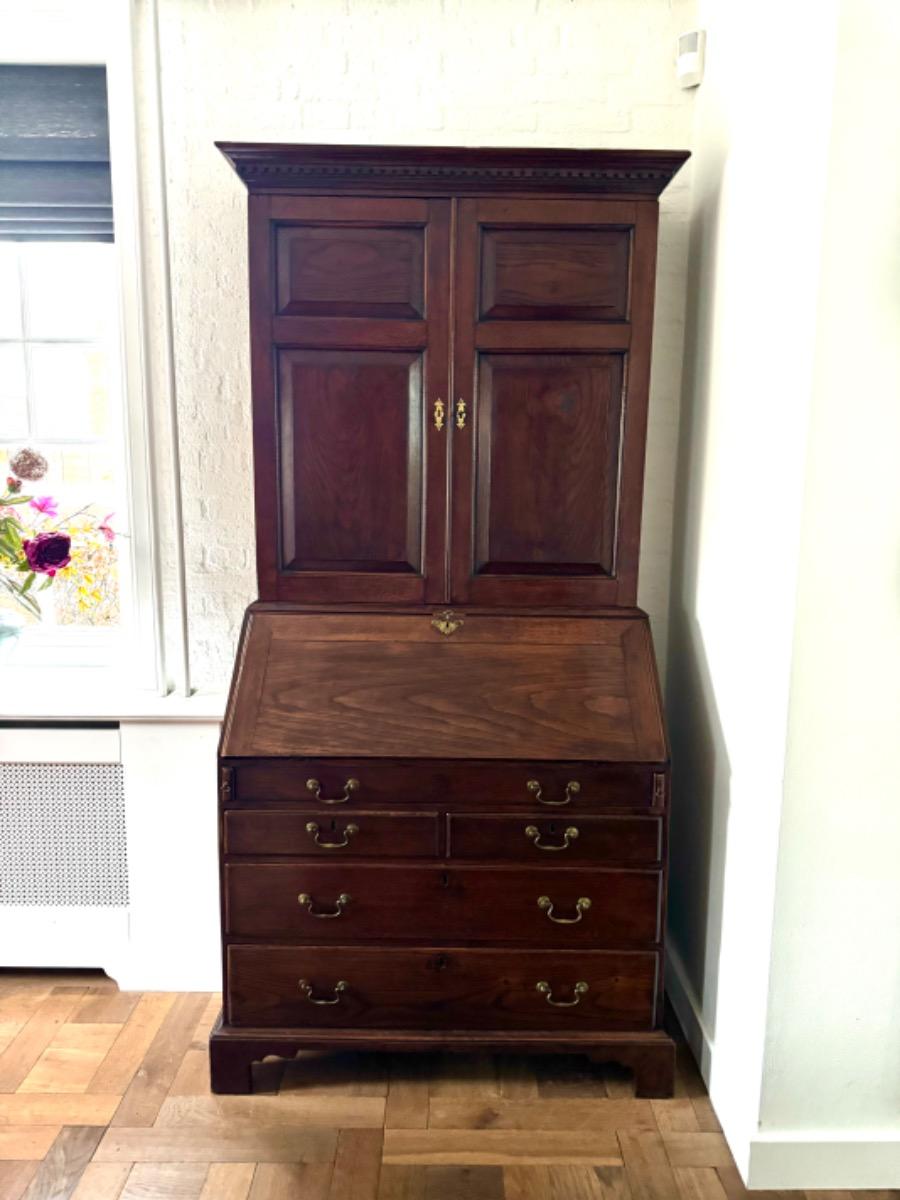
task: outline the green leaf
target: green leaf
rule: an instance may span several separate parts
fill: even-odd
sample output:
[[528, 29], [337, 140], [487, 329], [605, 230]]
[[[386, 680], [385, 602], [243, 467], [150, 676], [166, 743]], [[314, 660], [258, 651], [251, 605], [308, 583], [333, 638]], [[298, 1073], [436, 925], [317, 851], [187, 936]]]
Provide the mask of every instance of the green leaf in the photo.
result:
[[20, 590], [22, 595], [23, 595], [30, 589], [34, 582], [36, 577], [34, 571], [30, 571], [23, 583]]
[[13, 596], [17, 602], [29, 613], [39, 618], [41, 617], [41, 612], [38, 602], [31, 596], [26, 594], [11, 580], [7, 576], [0, 574], [0, 581]]
[[53, 583], [53, 577], [47, 576], [41, 586], [36, 590], [40, 591], [44, 591], [48, 589]]
[[30, 495], [7, 495], [0, 500], [0, 504], [6, 506], [23, 504], [29, 502], [33, 497]]

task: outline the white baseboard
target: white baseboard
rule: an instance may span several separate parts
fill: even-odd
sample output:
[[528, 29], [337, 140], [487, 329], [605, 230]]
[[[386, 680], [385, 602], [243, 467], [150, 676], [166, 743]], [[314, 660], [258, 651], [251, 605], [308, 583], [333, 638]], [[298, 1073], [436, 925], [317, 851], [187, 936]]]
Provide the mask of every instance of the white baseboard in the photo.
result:
[[124, 907], [0, 906], [0, 966], [14, 968], [99, 968], [116, 980], [127, 955], [129, 935], [128, 909]]
[[751, 1141], [748, 1187], [756, 1189], [858, 1190], [877, 1189], [894, 1189], [900, 1187], [900, 1131], [876, 1131], [843, 1137], [831, 1130], [819, 1132], [803, 1131], [760, 1131]]
[[683, 961], [675, 947], [667, 942], [666, 951], [666, 993], [683, 1031], [688, 1044], [699, 1067], [702, 1077], [708, 1088], [710, 1080], [710, 1069], [713, 1053], [713, 1041], [701, 1018], [700, 1004], [688, 977]]
[[[862, 1131], [845, 1134], [835, 1130], [815, 1131], [755, 1130], [749, 1140], [749, 1164], [745, 1181], [747, 1188], [774, 1190], [846, 1190], [891, 1189], [900, 1187], [900, 1130]], [[667, 994], [706, 1084], [710, 1084], [715, 1041], [703, 1022], [699, 1002], [677, 949], [667, 944]], [[735, 1147], [728, 1128], [722, 1128], [733, 1152]]]

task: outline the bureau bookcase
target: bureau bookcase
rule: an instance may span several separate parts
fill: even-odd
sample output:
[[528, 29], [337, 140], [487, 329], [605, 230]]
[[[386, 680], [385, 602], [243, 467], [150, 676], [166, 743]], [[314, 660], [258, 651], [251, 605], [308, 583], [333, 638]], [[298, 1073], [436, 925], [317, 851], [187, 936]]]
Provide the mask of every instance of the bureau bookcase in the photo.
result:
[[248, 1091], [253, 1060], [313, 1048], [578, 1051], [633, 1067], [639, 1095], [671, 1092], [674, 1046], [661, 1028], [669, 781], [668, 753], [649, 626], [636, 601], [659, 193], [687, 156], [683, 153], [222, 144], [221, 148], [248, 187], [251, 347], [258, 600], [247, 610], [219, 752], [224, 1008], [210, 1042], [214, 1091]]

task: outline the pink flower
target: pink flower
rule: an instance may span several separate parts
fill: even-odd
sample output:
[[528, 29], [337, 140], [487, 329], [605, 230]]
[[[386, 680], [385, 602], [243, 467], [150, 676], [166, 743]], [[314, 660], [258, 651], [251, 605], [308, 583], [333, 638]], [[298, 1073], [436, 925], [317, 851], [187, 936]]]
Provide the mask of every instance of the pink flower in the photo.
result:
[[110, 543], [114, 541], [116, 535], [114, 530], [108, 524], [114, 513], [112, 511], [104, 517], [103, 522], [99, 524], [97, 528], [103, 533], [106, 539]]
[[33, 509], [47, 517], [55, 518], [58, 514], [58, 503], [52, 496], [39, 496], [30, 500], [29, 506]]

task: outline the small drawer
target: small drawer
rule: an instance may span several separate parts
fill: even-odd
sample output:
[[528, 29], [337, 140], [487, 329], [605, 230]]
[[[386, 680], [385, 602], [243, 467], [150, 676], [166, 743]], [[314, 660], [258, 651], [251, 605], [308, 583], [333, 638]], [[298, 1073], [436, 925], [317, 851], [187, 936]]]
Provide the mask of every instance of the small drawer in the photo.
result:
[[245, 855], [281, 855], [327, 857], [433, 857], [439, 853], [440, 822], [436, 813], [353, 812], [337, 815], [315, 811], [229, 810], [224, 813], [224, 848], [226, 854]]
[[599, 946], [645, 946], [657, 943], [660, 937], [661, 872], [640, 870], [499, 868], [479, 866], [445, 868], [429, 865], [250, 863], [228, 863], [225, 868], [225, 927], [230, 936], [331, 942], [335, 940], [440, 943], [518, 942], [546, 947]]
[[301, 947], [233, 945], [227, 948], [227, 1011], [233, 1025], [291, 1028], [340, 1027], [408, 1029], [583, 1030], [649, 1030], [654, 1024], [658, 982], [658, 955], [650, 950], [629, 952], [357, 947]]
[[441, 806], [446, 808], [508, 806], [539, 813], [600, 811], [623, 808], [660, 811], [665, 807], [667, 775], [663, 769], [571, 762], [511, 762], [429, 760], [308, 759], [284, 762], [252, 762], [231, 767], [222, 796], [225, 808], [264, 804], [277, 807], [293, 802], [324, 811], [345, 811], [363, 808], [392, 808], [396, 805]]
[[585, 816], [574, 814], [555, 817], [465, 814], [448, 815], [448, 855], [454, 859], [514, 861], [545, 865], [568, 863], [612, 863], [626, 865], [648, 865], [660, 862], [662, 850], [662, 821], [660, 817], [600, 816]]

